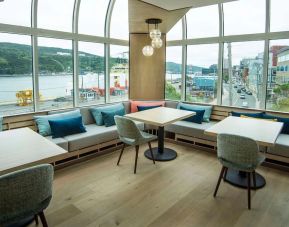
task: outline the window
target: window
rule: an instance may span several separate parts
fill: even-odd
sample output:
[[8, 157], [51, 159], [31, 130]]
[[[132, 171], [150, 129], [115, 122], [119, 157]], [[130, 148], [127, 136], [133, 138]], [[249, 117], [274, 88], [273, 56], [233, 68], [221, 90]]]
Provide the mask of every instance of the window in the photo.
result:
[[82, 0], [80, 4], [79, 19], [79, 33], [100, 36], [104, 36], [104, 30], [106, 14], [109, 1], [110, 0]]
[[129, 38], [128, 19], [128, 0], [116, 0], [113, 10], [112, 15], [111, 24], [110, 37], [120, 39], [128, 40]]
[[105, 72], [104, 59], [104, 45], [95, 43], [83, 42], [79, 42], [79, 62], [80, 66], [79, 68], [80, 72], [79, 73], [79, 96], [80, 94], [79, 101], [80, 105], [87, 105], [103, 103], [105, 102], [105, 75], [104, 70]]
[[31, 25], [31, 0], [6, 0], [1, 2], [0, 3], [0, 23], [18, 25], [30, 27]]
[[45, 110], [65, 108], [72, 107], [73, 103], [73, 72], [72, 49], [72, 41], [68, 40], [64, 40], [48, 38], [38, 38], [39, 62], [39, 79], [40, 107], [41, 110]]
[[34, 110], [33, 103], [33, 93], [32, 70], [32, 58], [31, 37], [29, 36], [7, 34], [1, 33], [0, 36], [0, 115], [5, 115], [18, 114], [26, 112], [30, 112]]
[[219, 20], [218, 5], [212, 5], [210, 6], [202, 7], [198, 8], [194, 8], [189, 11], [186, 16], [187, 22], [187, 35], [188, 39], [196, 38], [211, 37], [215, 37], [219, 35]]
[[289, 74], [288, 70], [289, 60], [288, 55], [289, 57], [289, 39], [284, 40], [271, 40], [270, 43], [268, 69], [267, 97], [266, 102], [266, 109], [287, 112], [289, 112]]
[[167, 34], [166, 39], [169, 40], [181, 40], [182, 38], [182, 30], [183, 32], [182, 25], [182, 19], [180, 19]]
[[38, 3], [38, 15], [37, 19], [38, 27], [41, 28], [55, 30], [70, 32], [72, 31], [72, 20], [73, 16], [74, 0], [39, 0]]
[[270, 30], [274, 32], [279, 31], [288, 31], [289, 29], [289, 23], [288, 25], [289, 17], [289, 4], [288, 0], [271, 0], [271, 15], [270, 19], [271, 21]]
[[177, 46], [175, 47], [167, 47], [166, 50], [166, 75], [165, 94], [165, 98], [171, 100], [180, 100], [181, 98], [181, 94], [182, 74], [182, 48], [181, 46]]
[[186, 78], [186, 100], [193, 102], [200, 102], [214, 104], [216, 103], [217, 92], [218, 70], [218, 44], [208, 44], [204, 45], [194, 45], [188, 46], [187, 51], [187, 64], [186, 69], [187, 73]]
[[263, 70], [263, 63], [264, 41], [251, 41], [253, 42], [226, 43], [224, 46], [223, 75], [222, 102], [223, 105], [251, 108], [260, 108], [260, 101], [263, 96], [262, 92]]
[[129, 78], [129, 48], [125, 46], [121, 46], [111, 45], [110, 48], [110, 101], [113, 102], [128, 100]]
[[265, 28], [266, 6], [266, 0], [243, 0], [241, 1], [235, 1], [223, 4], [224, 14], [224, 31], [225, 35], [235, 35], [244, 34], [261, 33], [265, 32]]

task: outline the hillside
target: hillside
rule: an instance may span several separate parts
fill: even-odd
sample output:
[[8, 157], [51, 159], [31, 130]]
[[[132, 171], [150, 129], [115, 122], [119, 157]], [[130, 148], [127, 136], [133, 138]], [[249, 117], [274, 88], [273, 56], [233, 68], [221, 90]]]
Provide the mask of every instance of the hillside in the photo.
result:
[[[171, 73], [174, 74], [181, 74], [181, 69], [182, 65], [177, 63], [171, 62], [166, 62], [166, 71]], [[191, 65], [187, 65], [187, 72], [193, 73], [196, 72], [201, 72], [203, 68], [201, 67]]]

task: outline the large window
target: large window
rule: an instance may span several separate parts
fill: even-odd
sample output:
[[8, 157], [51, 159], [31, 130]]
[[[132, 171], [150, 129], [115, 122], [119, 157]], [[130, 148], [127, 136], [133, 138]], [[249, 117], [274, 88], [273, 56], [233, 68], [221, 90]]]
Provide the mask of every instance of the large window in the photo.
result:
[[182, 30], [183, 32], [182, 25], [182, 20], [181, 18], [167, 34], [166, 37], [167, 40], [181, 40], [182, 38], [182, 33], [183, 35]]
[[21, 113], [25, 112], [29, 112], [33, 111], [33, 94], [32, 71], [32, 58], [31, 37], [29, 36], [6, 34], [1, 33], [0, 36], [0, 115], [8, 115]]
[[39, 81], [40, 109], [45, 110], [65, 108], [72, 107], [73, 103], [73, 72], [72, 49], [72, 41], [68, 40], [64, 40], [48, 38], [38, 38], [39, 62]]
[[111, 24], [110, 37], [120, 39], [128, 40], [129, 38], [129, 30], [128, 25], [129, 27], [128, 16], [128, 0], [116, 0], [114, 7], [113, 14], [112, 12]]
[[171, 100], [180, 100], [181, 98], [181, 94], [182, 74], [182, 47], [178, 46], [176, 47], [167, 47], [166, 50], [166, 75], [165, 94], [165, 98]]
[[72, 22], [73, 14], [74, 0], [39, 0], [38, 3], [38, 15], [37, 19], [38, 27], [47, 29], [63, 31], [71, 32], [72, 30]]
[[289, 29], [289, 22], [288, 24], [289, 18], [289, 1], [287, 0], [271, 0], [271, 18], [270, 16], [271, 21], [270, 30], [275, 32], [276, 31], [288, 31]]
[[196, 38], [211, 37], [215, 37], [219, 35], [219, 22], [218, 5], [213, 5], [211, 6], [202, 7], [198, 8], [194, 8], [189, 11], [186, 16], [187, 22], [187, 35], [188, 39]]
[[260, 103], [263, 96], [262, 90], [263, 74], [263, 65], [264, 41], [254, 41], [251, 42], [226, 43], [224, 47], [224, 52], [223, 69], [222, 104], [225, 105], [250, 108], [260, 108]]
[[206, 45], [193, 45], [187, 47], [187, 64], [186, 73], [187, 71], [186, 80], [186, 99], [187, 101], [208, 103], [212, 104], [216, 104], [218, 75], [218, 44], [210, 44]]
[[289, 112], [289, 40], [288, 39], [284, 40], [274, 40], [270, 41], [270, 47], [268, 67], [268, 74], [267, 95], [267, 99], [266, 108], [270, 110], [275, 110], [280, 111]]
[[80, 5], [79, 20], [79, 33], [84, 34], [95, 35], [100, 36], [104, 36], [104, 32], [105, 20], [109, 0], [82, 0]]
[[[266, 6], [266, 0], [241, 0], [237, 1], [230, 2], [223, 4], [224, 12], [224, 31], [225, 35], [237, 35], [242, 34], [261, 33], [265, 32], [265, 28]], [[272, 0], [273, 2], [276, 0]]]
[[121, 101], [129, 99], [128, 98], [129, 82], [129, 48], [125, 46], [121, 46], [111, 45], [110, 48], [110, 101], [113, 102]]
[[80, 66], [79, 68], [80, 72], [79, 73], [79, 101], [80, 105], [87, 105], [103, 103], [105, 102], [105, 75], [104, 70], [105, 72], [104, 57], [104, 45], [100, 44], [84, 42], [79, 42], [79, 62]]

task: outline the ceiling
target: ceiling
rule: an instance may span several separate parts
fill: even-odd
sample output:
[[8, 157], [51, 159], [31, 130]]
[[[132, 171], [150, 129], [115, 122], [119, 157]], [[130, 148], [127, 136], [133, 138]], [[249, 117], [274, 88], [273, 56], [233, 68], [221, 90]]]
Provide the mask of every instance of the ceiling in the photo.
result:
[[140, 0], [142, 1], [153, 5], [169, 11], [185, 8], [189, 7], [190, 8], [200, 7], [203, 6], [210, 5], [227, 2], [232, 1], [237, 1], [235, 0]]

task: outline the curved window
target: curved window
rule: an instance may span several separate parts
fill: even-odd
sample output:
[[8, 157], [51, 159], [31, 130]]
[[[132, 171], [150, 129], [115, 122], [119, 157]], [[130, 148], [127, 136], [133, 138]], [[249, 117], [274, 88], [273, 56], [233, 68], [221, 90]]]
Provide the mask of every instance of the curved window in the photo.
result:
[[271, 0], [271, 14], [270, 19], [271, 21], [270, 30], [275, 32], [276, 31], [288, 31], [289, 29], [289, 23], [288, 25], [289, 17], [289, 4], [288, 0]]
[[180, 19], [167, 34], [166, 39], [169, 40], [181, 40], [182, 38], [182, 30], [183, 32], [182, 25], [182, 19]]
[[252, 34], [253, 33], [261, 33], [265, 32], [265, 28], [266, 6], [266, 0], [243, 0], [241, 1], [236, 1], [223, 4], [224, 14], [224, 34], [227, 35]]
[[0, 23], [18, 25], [30, 27], [31, 25], [31, 0], [6, 0], [1, 2], [0, 3]]
[[112, 14], [110, 30], [110, 37], [113, 38], [128, 40], [129, 38], [128, 18], [128, 0], [116, 0], [113, 10]]
[[196, 38], [211, 37], [215, 37], [219, 35], [219, 22], [218, 5], [211, 5], [213, 6], [208, 6], [204, 7], [196, 8], [191, 9], [186, 15], [187, 23], [187, 39]]
[[39, 0], [38, 3], [38, 15], [37, 19], [38, 27], [41, 28], [61, 31], [70, 32], [72, 31], [72, 20], [73, 16], [74, 0]]
[[100, 36], [104, 36], [104, 31], [105, 21], [107, 9], [109, 2], [109, 0], [82, 0], [80, 4], [79, 19], [79, 25], [78, 29], [79, 33]]

